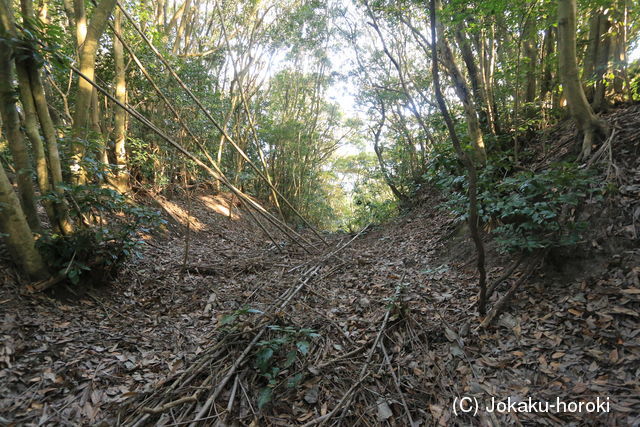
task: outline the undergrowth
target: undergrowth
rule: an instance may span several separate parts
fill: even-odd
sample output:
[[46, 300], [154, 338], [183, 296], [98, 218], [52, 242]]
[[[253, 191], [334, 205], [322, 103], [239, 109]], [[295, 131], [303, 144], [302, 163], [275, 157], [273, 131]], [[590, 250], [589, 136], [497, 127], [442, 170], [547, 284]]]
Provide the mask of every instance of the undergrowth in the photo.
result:
[[[44, 236], [37, 241], [41, 251], [51, 270], [65, 276], [74, 285], [86, 282], [90, 279], [102, 281], [115, 273], [123, 261], [132, 256], [138, 255], [138, 247], [142, 242], [141, 237], [163, 223], [159, 213], [143, 206], [134, 204], [117, 191], [94, 185], [78, 185], [65, 188], [65, 200], [70, 200], [71, 210], [76, 219], [77, 229], [70, 235], [55, 233]], [[44, 196], [60, 204], [59, 196], [55, 192]]]
[[[495, 238], [502, 252], [530, 252], [535, 250], [574, 245], [578, 243], [586, 224], [577, 220], [576, 210], [587, 197], [601, 197], [603, 189], [599, 184], [594, 171], [580, 168], [572, 162], [551, 163], [546, 169], [538, 172], [513, 168], [507, 152], [489, 158], [486, 167], [481, 170], [478, 176], [478, 213], [481, 221]], [[441, 204], [442, 208], [454, 213], [460, 221], [466, 220], [468, 215], [468, 181], [455, 156], [448, 147], [440, 147], [439, 152], [433, 157], [425, 179], [444, 193], [447, 200]]]

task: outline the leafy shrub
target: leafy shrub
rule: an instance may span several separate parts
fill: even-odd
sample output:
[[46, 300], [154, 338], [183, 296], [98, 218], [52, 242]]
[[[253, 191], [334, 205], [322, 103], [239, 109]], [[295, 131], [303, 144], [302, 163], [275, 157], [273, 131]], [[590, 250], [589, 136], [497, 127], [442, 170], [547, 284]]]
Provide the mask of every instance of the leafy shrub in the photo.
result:
[[158, 187], [162, 187], [168, 184], [168, 178], [158, 170], [158, 165], [161, 163], [162, 159], [158, 152], [151, 147], [147, 142], [141, 139], [131, 137], [127, 139], [129, 158], [129, 166], [132, 176], [135, 176], [143, 184], [157, 185]]
[[[598, 192], [599, 187], [591, 171], [580, 169], [572, 163], [560, 163], [551, 165], [549, 169], [538, 173], [530, 171], [512, 172], [505, 158], [492, 161], [479, 175], [478, 188], [479, 217], [484, 223], [494, 225], [493, 233], [503, 252], [526, 251], [577, 244], [585, 224], [576, 221], [568, 214], [585, 198]], [[442, 205], [457, 215], [462, 220], [466, 220], [468, 214], [467, 177], [461, 174], [460, 169], [442, 160], [427, 178], [442, 190], [448, 193], [448, 200]]]
[[350, 219], [351, 223], [349, 224], [353, 230], [360, 229], [370, 223], [373, 224], [380, 224], [385, 222], [396, 216], [399, 210], [398, 203], [395, 199], [386, 199], [382, 200], [370, 199], [356, 199], [354, 203], [355, 205], [353, 215]]
[[[273, 339], [257, 342], [258, 350], [255, 357], [255, 366], [263, 378], [267, 381], [267, 385], [261, 389], [258, 400], [259, 409], [271, 401], [273, 392], [278, 383], [278, 377], [283, 375], [285, 371], [293, 366], [299, 355], [307, 357], [311, 346], [310, 339], [320, 336], [314, 330], [303, 328], [299, 329], [289, 326], [270, 325], [269, 329], [277, 333]], [[286, 376], [286, 387], [290, 389], [296, 388], [303, 378], [303, 373]]]
[[632, 66], [629, 71], [630, 76], [630, 86], [632, 99], [635, 101], [640, 101], [640, 63], [637, 63]]
[[485, 191], [480, 194], [481, 206], [481, 216], [483, 221], [496, 220], [499, 226], [493, 231], [497, 236], [497, 240], [505, 251], [531, 250], [554, 247], [574, 245], [580, 240], [580, 233], [586, 225], [571, 218], [570, 211], [589, 195], [598, 191], [595, 179], [590, 171], [578, 169], [574, 164], [563, 163], [537, 174], [530, 172], [521, 172], [498, 183], [492, 191]]
[[[39, 240], [40, 249], [51, 268], [66, 276], [74, 285], [90, 277], [100, 278], [109, 277], [127, 257], [138, 255], [137, 249], [141, 242], [141, 234], [146, 233], [163, 223], [158, 212], [130, 203], [119, 193], [111, 189], [90, 185], [66, 187], [66, 196], [71, 202], [72, 211], [77, 219], [76, 223], [81, 224], [73, 234], [69, 235], [52, 234]], [[54, 200], [59, 196], [53, 193], [44, 197]]]

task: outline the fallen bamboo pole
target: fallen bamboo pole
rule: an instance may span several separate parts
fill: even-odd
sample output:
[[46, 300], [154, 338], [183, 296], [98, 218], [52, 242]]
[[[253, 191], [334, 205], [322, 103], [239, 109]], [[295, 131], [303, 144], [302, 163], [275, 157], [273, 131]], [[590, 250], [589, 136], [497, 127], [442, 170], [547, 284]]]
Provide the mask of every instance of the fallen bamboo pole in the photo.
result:
[[[233, 376], [239, 367], [243, 364], [245, 359], [266, 331], [268, 327], [266, 324], [256, 335], [241, 354], [235, 361], [232, 366], [215, 388], [207, 400], [200, 409], [195, 418], [188, 427], [196, 427], [199, 420], [205, 416], [213, 403], [223, 390], [227, 383]], [[277, 308], [281, 310], [286, 307], [293, 297], [310, 281], [321, 267], [317, 266], [312, 268], [305, 274], [306, 278], [287, 296], [288, 290], [281, 297], [285, 299]]]
[[304, 222], [325, 245], [330, 246], [324, 238], [280, 192], [241, 148], [216, 121], [208, 110], [186, 85], [163, 56], [155, 47], [136, 23], [131, 16], [117, 0], [116, 4], [143, 40], [168, 70], [172, 76], [197, 105], [213, 125], [251, 167], [298, 217]]
[[[139, 59], [128, 44], [114, 28], [110, 22], [109, 24], [111, 29], [127, 51], [145, 77], [172, 113], [178, 122], [187, 133], [196, 143], [212, 166], [218, 174], [230, 183], [228, 179], [222, 171], [217, 163], [211, 156], [204, 145], [188, 126], [166, 96], [158, 86]], [[281, 249], [280, 245], [276, 242], [262, 224], [256, 218], [255, 221], [262, 230], [268, 235], [270, 239], [279, 250]], [[313, 245], [301, 236], [297, 234], [295, 235], [299, 237], [309, 245]], [[241, 201], [246, 208], [246, 201], [240, 197]], [[249, 209], [247, 209], [251, 216], [255, 218]], [[225, 182], [224, 185], [228, 186]]]
[[189, 158], [215, 178], [226, 186], [238, 197], [244, 200], [248, 205], [252, 207], [287, 236], [292, 242], [298, 245], [308, 253], [312, 253], [297, 239], [299, 239], [312, 246], [306, 239], [277, 219], [256, 202], [246, 195], [227, 180], [226, 177], [220, 175], [217, 171], [212, 169], [203, 162], [172, 139], [154, 125], [146, 118], [131, 107], [122, 103], [113, 97], [110, 93], [84, 74], [71, 64], [70, 69], [88, 82], [111, 101], [118, 105], [139, 121], [151, 129], [155, 133], [183, 154]]

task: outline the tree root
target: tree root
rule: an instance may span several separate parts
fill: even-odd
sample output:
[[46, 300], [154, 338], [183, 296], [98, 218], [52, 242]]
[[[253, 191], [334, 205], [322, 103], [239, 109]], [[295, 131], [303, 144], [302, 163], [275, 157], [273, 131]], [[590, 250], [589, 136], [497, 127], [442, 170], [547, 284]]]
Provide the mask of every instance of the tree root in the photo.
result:
[[493, 321], [505, 308], [507, 304], [521, 285], [528, 279], [544, 256], [535, 256], [527, 266], [520, 277], [510, 288], [506, 293], [493, 307], [479, 326], [485, 328], [489, 326]]

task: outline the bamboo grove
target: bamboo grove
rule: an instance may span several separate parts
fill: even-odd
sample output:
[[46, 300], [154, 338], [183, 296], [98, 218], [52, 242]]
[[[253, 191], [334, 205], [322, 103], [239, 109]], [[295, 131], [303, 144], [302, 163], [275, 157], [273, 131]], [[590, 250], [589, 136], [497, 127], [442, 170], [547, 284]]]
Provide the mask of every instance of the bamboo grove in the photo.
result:
[[[40, 280], [69, 274], [71, 265], [87, 271], [97, 262], [79, 254], [78, 247], [124, 240], [104, 223], [108, 211], [135, 215], [137, 220], [121, 220], [128, 237], [150, 216], [135, 209], [135, 193], [157, 194], [211, 180], [216, 190], [228, 189], [263, 223], [269, 222], [299, 244], [303, 241], [292, 225], [336, 229], [336, 218], [408, 205], [434, 163], [447, 156], [466, 164], [473, 193], [474, 177], [500, 151], [516, 166], [528, 141], [538, 130], [571, 116], [583, 136], [578, 155], [586, 160], [611, 131], [597, 115], [615, 104], [638, 99], [638, 72], [626, 57], [638, 40], [640, 7], [630, 0], [486, 1], [346, 1], [292, 0], [274, 1], [163, 0], [152, 2], [105, 0], [0, 0], [0, 109], [2, 124], [0, 187], [0, 229], [10, 253], [25, 276]], [[349, 118], [328, 92], [339, 82], [348, 82], [363, 113]], [[372, 147], [356, 155], [339, 154], [338, 146]], [[269, 210], [254, 200], [266, 201]]]

